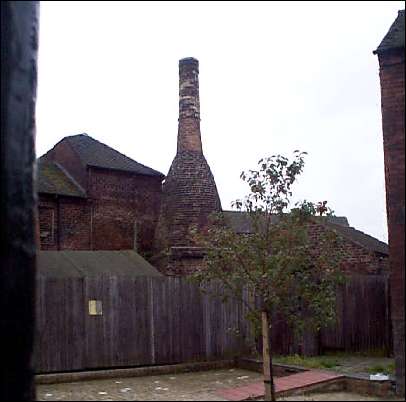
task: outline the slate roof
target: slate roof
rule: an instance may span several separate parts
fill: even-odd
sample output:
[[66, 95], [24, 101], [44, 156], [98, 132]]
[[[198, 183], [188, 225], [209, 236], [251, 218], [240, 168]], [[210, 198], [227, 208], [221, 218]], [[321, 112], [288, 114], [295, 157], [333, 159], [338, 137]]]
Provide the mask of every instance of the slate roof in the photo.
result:
[[54, 163], [39, 157], [37, 166], [38, 170], [37, 179], [37, 189], [38, 193], [53, 194], [76, 197], [86, 197], [84, 190], [60, 167]]
[[61, 141], [67, 141], [76, 153], [84, 165], [116, 170], [131, 172], [143, 175], [152, 176], [165, 177], [162, 173], [139, 163], [130, 158], [125, 155], [85, 134], [81, 134], [72, 136], [66, 137]]
[[389, 30], [378, 47], [374, 52], [374, 54], [379, 54], [384, 52], [388, 50], [400, 48], [400, 49], [405, 47], [405, 10], [399, 10], [398, 15], [396, 19], [391, 26]]
[[349, 226], [347, 227], [330, 223], [329, 222], [328, 226], [345, 237], [363, 247], [369, 250], [382, 254], [389, 255], [389, 248], [387, 244], [365, 233], [354, 228]]
[[[371, 251], [387, 255], [389, 254], [388, 245], [385, 243], [369, 235], [350, 226], [346, 217], [339, 217], [334, 216], [330, 217], [316, 217], [316, 220], [334, 230], [349, 240]], [[250, 217], [249, 219], [248, 213], [236, 211], [223, 211], [224, 217], [227, 225], [237, 233], [244, 234], [252, 233]]]
[[[234, 211], [223, 211], [224, 217], [226, 222], [229, 227], [236, 231], [236, 233], [247, 234], [251, 233], [252, 229], [251, 228], [251, 221], [248, 214], [244, 212]], [[339, 217], [333, 216], [331, 217], [322, 217], [326, 220], [337, 225], [350, 226], [346, 217]], [[275, 224], [279, 218], [276, 216], [272, 218]]]
[[163, 275], [140, 255], [133, 250], [115, 251], [75, 251], [71, 250], [55, 251], [47, 251], [41, 250], [37, 252], [37, 270], [39, 275], [56, 278], [77, 277], [92, 277], [101, 275], [124, 276], [133, 278], [144, 277], [163, 277]]

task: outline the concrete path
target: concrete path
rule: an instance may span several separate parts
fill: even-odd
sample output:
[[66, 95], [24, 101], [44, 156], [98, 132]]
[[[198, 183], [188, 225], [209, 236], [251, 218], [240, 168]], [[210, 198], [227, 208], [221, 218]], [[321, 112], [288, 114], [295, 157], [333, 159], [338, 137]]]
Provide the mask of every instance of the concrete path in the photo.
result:
[[[278, 393], [311, 386], [322, 383], [328, 382], [343, 377], [343, 375], [329, 372], [313, 370], [274, 379], [276, 393]], [[215, 394], [220, 397], [229, 401], [242, 401], [247, 399], [258, 398], [264, 396], [264, 386], [263, 382], [257, 382], [240, 387], [217, 390]]]

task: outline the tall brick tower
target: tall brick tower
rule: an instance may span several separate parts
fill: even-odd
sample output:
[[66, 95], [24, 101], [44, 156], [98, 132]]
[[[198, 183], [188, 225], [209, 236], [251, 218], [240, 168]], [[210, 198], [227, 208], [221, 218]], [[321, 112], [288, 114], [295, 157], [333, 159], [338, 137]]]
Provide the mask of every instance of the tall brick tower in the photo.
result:
[[405, 301], [404, 297], [405, 289], [405, 83], [404, 79], [405, 53], [405, 10], [401, 10], [388, 32], [374, 53], [378, 55], [380, 70], [382, 120], [383, 134], [388, 226], [389, 252], [391, 279], [391, 306], [393, 330], [394, 350], [396, 366], [397, 392], [401, 395], [405, 395]]
[[[179, 258], [186, 253], [190, 256], [194, 245], [189, 236], [190, 230], [193, 226], [201, 228], [207, 225], [210, 214], [221, 210], [221, 204], [213, 175], [203, 153], [200, 128], [200, 108], [198, 75], [199, 71], [199, 61], [191, 57], [179, 60], [179, 113], [178, 126], [177, 153], [172, 163], [163, 186], [163, 191], [160, 216], [156, 234], [156, 245], [158, 249], [170, 249], [173, 257], [175, 253]], [[193, 267], [179, 268], [179, 264], [175, 264], [178, 268], [167, 268], [168, 273], [176, 273], [181, 274], [193, 270]]]

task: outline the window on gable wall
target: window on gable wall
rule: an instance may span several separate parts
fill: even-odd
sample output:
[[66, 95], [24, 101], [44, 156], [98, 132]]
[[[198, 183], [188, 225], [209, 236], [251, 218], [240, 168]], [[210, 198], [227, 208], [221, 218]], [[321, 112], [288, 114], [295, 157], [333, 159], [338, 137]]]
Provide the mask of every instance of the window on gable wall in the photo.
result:
[[40, 236], [41, 244], [51, 245], [54, 244], [54, 228], [55, 212], [53, 208], [39, 207], [39, 222]]

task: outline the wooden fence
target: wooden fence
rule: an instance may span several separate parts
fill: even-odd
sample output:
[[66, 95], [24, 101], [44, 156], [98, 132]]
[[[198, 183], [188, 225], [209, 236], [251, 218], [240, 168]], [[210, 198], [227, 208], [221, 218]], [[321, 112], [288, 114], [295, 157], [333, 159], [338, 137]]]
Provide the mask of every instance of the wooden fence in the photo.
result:
[[[245, 304], [231, 300], [223, 304], [221, 299], [203, 295], [197, 287], [183, 278], [133, 278], [105, 275], [90, 277], [50, 278], [42, 275], [37, 278], [37, 301], [36, 310], [37, 320], [35, 356], [37, 373], [70, 371], [102, 368], [155, 365], [228, 358], [246, 353], [249, 345], [253, 340], [253, 334], [245, 317], [247, 310]], [[387, 278], [380, 276], [362, 276], [352, 278], [338, 293], [338, 324], [333, 328], [321, 331], [321, 348], [349, 350], [354, 351], [382, 348], [388, 349], [391, 345], [388, 304], [388, 289]], [[291, 332], [284, 322], [280, 322], [272, 330], [272, 341], [274, 353], [284, 354], [297, 350]], [[89, 315], [88, 300], [98, 300], [102, 302], [102, 315]], [[212, 285], [211, 290], [222, 291], [217, 285]], [[239, 329], [239, 335], [234, 334]]]
[[[245, 319], [246, 309], [242, 304], [231, 301], [223, 304], [220, 299], [202, 295], [198, 288], [183, 278], [143, 278], [135, 279], [123, 277], [101, 275], [96, 277], [51, 279], [43, 276], [37, 279], [37, 330], [35, 354], [36, 372], [57, 372], [99, 368], [170, 364], [192, 361], [220, 359], [237, 355], [244, 351], [244, 337], [249, 337], [249, 326]], [[89, 315], [88, 300], [102, 300], [102, 315]], [[232, 330], [239, 328], [242, 336], [236, 337]]]
[[337, 321], [335, 325], [328, 329], [321, 330], [321, 345], [322, 349], [342, 350], [348, 352], [381, 350], [389, 354], [392, 349], [392, 337], [390, 307], [389, 278], [385, 275], [352, 275], [340, 289], [337, 293]]

